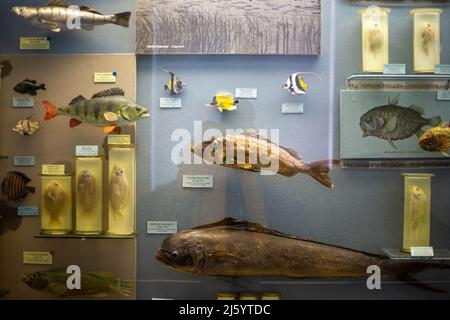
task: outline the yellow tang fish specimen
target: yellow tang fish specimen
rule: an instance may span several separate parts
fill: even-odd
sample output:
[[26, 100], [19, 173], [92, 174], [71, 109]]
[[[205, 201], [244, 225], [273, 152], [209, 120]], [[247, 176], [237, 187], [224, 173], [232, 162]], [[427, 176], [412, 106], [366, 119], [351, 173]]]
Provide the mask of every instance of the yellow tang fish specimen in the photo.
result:
[[124, 170], [118, 166], [114, 166], [112, 172], [110, 180], [110, 193], [109, 197], [110, 199], [110, 203], [115, 215], [119, 216], [123, 216], [123, 211], [125, 207], [129, 204], [130, 200], [130, 190], [128, 182]]
[[97, 183], [95, 177], [90, 171], [84, 170], [79, 175], [77, 181], [77, 185], [78, 199], [84, 213], [89, 214], [93, 214], [95, 210], [97, 203]]
[[237, 106], [236, 106], [239, 102], [239, 100], [236, 100], [232, 94], [224, 91], [220, 91], [216, 93], [211, 102], [208, 106], [218, 109], [221, 113], [224, 110], [229, 111], [233, 111], [237, 110]]
[[446, 124], [442, 124], [429, 130], [420, 136], [419, 143], [421, 148], [426, 151], [433, 152], [441, 152], [444, 156], [449, 157], [448, 151], [450, 150], [450, 128]]
[[44, 206], [47, 211], [50, 215], [51, 219], [49, 225], [53, 228], [57, 228], [61, 226], [61, 222], [59, 216], [66, 204], [67, 198], [67, 192], [63, 186], [58, 182], [58, 181], [54, 180], [50, 182], [46, 188], [44, 196]]

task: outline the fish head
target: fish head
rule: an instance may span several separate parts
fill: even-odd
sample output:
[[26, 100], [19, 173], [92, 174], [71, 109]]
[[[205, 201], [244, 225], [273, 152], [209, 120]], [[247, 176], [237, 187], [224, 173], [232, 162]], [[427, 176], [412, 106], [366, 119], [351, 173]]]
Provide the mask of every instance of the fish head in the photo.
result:
[[23, 134], [25, 130], [23, 125], [20, 123], [19, 123], [11, 130], [14, 132], [21, 134]]
[[150, 115], [148, 111], [145, 107], [140, 106], [133, 103], [128, 103], [130, 104], [126, 104], [122, 107], [120, 112], [122, 117], [129, 122], [134, 122], [140, 119], [150, 117]]
[[114, 166], [112, 172], [112, 176], [115, 178], [120, 178], [125, 176], [125, 172], [123, 168], [116, 166]]
[[30, 287], [30, 288], [41, 291], [46, 289], [48, 287], [49, 283], [48, 279], [47, 278], [43, 272], [36, 272], [34, 273], [26, 274], [22, 277], [22, 281]]
[[206, 140], [200, 144], [191, 146], [191, 152], [196, 155], [203, 158], [208, 161], [212, 162], [213, 163], [216, 156], [216, 153], [220, 152], [220, 147], [223, 146], [224, 141], [224, 137], [212, 137], [208, 140]]
[[94, 177], [92, 173], [86, 170], [84, 170], [79, 174], [78, 181], [79, 184], [88, 184], [94, 181], [95, 178]]
[[383, 128], [384, 122], [384, 118], [380, 115], [375, 114], [371, 112], [370, 112], [363, 115], [360, 120], [360, 127], [363, 132], [363, 137], [366, 137], [376, 135], [376, 132]]
[[191, 232], [183, 232], [170, 236], [164, 240], [160, 248], [155, 255], [156, 259], [162, 263], [168, 266], [184, 272], [193, 273], [197, 272], [202, 269], [206, 261], [207, 254], [205, 246], [199, 241], [191, 237]]
[[38, 8], [34, 7], [17, 6], [13, 6], [15, 7], [12, 7], [12, 13], [23, 19], [29, 20], [32, 19], [36, 18], [38, 16], [39, 12]]
[[441, 147], [442, 147], [437, 139], [431, 134], [425, 133], [419, 140], [419, 144], [422, 149], [426, 151], [433, 152], [441, 151]]

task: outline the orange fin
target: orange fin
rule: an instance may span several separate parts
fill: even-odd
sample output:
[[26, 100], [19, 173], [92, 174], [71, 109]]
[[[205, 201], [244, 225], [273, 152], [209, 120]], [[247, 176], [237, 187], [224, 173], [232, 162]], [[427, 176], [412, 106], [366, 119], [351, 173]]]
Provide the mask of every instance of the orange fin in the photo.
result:
[[79, 120], [75, 119], [71, 119], [69, 124], [70, 128], [73, 128], [78, 126], [83, 123]]
[[48, 101], [44, 101], [43, 104], [46, 110], [46, 112], [44, 120], [47, 121], [52, 119], [59, 115], [59, 112], [57, 107], [52, 104]]
[[116, 126], [108, 126], [103, 128], [104, 133], [108, 134], [114, 132], [112, 133], [120, 134], [121, 130], [121, 128]]

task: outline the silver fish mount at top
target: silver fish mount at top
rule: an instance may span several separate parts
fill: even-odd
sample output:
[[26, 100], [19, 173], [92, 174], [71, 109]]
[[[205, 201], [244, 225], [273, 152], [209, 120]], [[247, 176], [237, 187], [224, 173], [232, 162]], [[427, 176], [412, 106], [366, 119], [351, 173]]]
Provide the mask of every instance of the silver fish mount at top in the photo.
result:
[[34, 7], [16, 6], [12, 7], [12, 12], [22, 19], [36, 26], [45, 27], [53, 32], [57, 32], [76, 29], [93, 30], [95, 26], [101, 25], [112, 24], [118, 25], [124, 27], [129, 27], [129, 21], [131, 16], [131, 12], [125, 12], [112, 15], [105, 15], [91, 8], [84, 6], [73, 6], [63, 0], [50, 0], [46, 6], [38, 7]]

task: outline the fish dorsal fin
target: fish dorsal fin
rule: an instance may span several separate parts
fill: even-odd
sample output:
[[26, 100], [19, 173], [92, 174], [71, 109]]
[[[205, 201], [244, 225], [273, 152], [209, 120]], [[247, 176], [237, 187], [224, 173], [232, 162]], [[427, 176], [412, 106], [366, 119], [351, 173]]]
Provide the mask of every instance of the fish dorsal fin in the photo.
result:
[[97, 93], [92, 96], [92, 99], [97, 98], [103, 97], [118, 96], [124, 96], [125, 94], [123, 90], [119, 88], [111, 88]]
[[400, 92], [399, 94], [397, 94], [392, 100], [389, 96], [388, 100], [388, 104], [391, 105], [396, 105], [394, 106], [398, 105], [400, 96]]
[[216, 96], [221, 96], [231, 98], [233, 99], [233, 95], [231, 93], [223, 91], [220, 91], [216, 93]]
[[295, 158], [299, 160], [303, 160], [302, 159], [298, 152], [295, 150], [288, 148], [284, 148], [285, 150]]
[[226, 218], [216, 223], [209, 224], [193, 228], [193, 230], [204, 230], [219, 227], [226, 226], [232, 229], [258, 233], [276, 236], [294, 239], [298, 239], [296, 237], [284, 234], [274, 230], [269, 229], [264, 226], [260, 224], [250, 222], [243, 220], [239, 220], [231, 218]]
[[23, 173], [16, 171], [12, 171], [11, 173], [15, 175], [20, 176], [24, 181], [26, 185], [28, 182], [32, 182], [30, 181], [32, 180]]
[[424, 109], [421, 107], [415, 105], [411, 105], [413, 106], [410, 106], [410, 109], [415, 111], [422, 115], [425, 113]]
[[97, 14], [103, 15], [101, 14], [103, 13], [101, 13], [96, 10], [86, 6], [80, 6], [80, 10], [83, 11], [92, 13]]
[[50, 6], [69, 7], [70, 5], [70, 4], [63, 0], [50, 0], [47, 5]]
[[86, 101], [87, 99], [81, 95], [78, 96], [73, 99], [72, 100], [69, 104], [70, 105], [72, 105], [78, 102], [82, 101]]
[[245, 131], [244, 135], [251, 137], [257, 138], [258, 139], [267, 141], [268, 143], [272, 143], [272, 141], [268, 138], [264, 136], [258, 134], [256, 131], [252, 130], [248, 130], [246, 131]]

